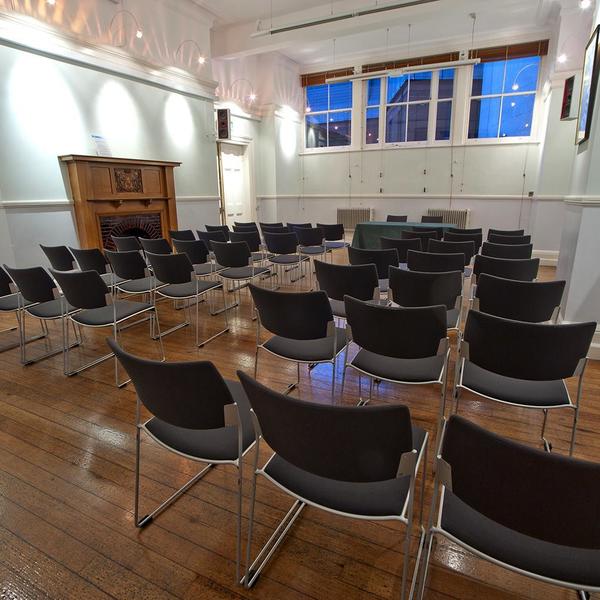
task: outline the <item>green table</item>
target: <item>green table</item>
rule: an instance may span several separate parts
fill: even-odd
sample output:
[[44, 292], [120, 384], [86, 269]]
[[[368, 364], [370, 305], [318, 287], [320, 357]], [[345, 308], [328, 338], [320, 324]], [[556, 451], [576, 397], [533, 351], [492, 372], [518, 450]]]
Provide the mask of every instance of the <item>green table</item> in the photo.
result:
[[419, 228], [431, 230], [438, 229], [445, 231], [456, 226], [446, 223], [424, 223], [402, 222], [376, 222], [372, 221], [357, 224], [354, 233], [352, 242], [352, 246], [363, 249], [377, 249], [381, 248], [380, 241], [380, 237], [397, 238], [401, 238], [401, 232], [404, 230], [411, 230], [414, 228]]

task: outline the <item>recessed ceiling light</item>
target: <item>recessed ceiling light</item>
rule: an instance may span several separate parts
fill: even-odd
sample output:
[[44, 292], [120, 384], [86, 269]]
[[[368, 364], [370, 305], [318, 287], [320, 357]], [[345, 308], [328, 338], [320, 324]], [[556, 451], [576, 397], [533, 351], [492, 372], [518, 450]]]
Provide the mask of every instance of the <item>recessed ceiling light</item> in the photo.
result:
[[567, 62], [567, 55], [563, 53], [557, 57], [557, 62], [563, 64]]

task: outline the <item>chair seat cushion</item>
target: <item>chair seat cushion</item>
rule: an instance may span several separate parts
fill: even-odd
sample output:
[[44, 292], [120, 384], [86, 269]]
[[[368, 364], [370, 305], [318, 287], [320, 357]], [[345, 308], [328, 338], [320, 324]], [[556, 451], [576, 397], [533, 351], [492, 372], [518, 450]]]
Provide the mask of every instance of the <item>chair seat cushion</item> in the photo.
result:
[[257, 267], [246, 266], [242, 267], [231, 267], [224, 270], [218, 274], [224, 278], [236, 280], [241, 279], [249, 279], [264, 273], [268, 273], [269, 269], [265, 267]]
[[99, 275], [101, 276], [101, 278], [105, 283], [107, 286], [111, 286], [114, 284], [118, 284], [127, 280], [124, 279], [119, 277], [112, 273], [103, 273]]
[[286, 264], [284, 265], [295, 264], [307, 260], [307, 257], [303, 256], [300, 256], [296, 254], [290, 254], [288, 255], [279, 255], [273, 256], [268, 260], [275, 264]]
[[116, 311], [116, 321], [119, 322], [142, 312], [153, 309], [152, 304], [141, 302], [137, 302], [126, 300], [117, 300], [114, 304], [110, 304], [104, 307], [92, 309], [85, 309], [73, 315], [72, 318], [76, 322], [86, 326], [105, 326], [113, 324], [114, 315]]
[[[28, 308], [27, 311], [33, 317], [44, 319], [55, 319], [61, 317], [63, 313], [62, 300], [58, 298], [56, 299], [34, 305]], [[77, 310], [69, 304], [67, 302], [66, 309], [69, 313]]]
[[[0, 297], [0, 311], [4, 311], [9, 312], [16, 311], [19, 307], [19, 299], [17, 294], [10, 294], [5, 296]], [[22, 299], [21, 302], [24, 307], [29, 306], [34, 303], [32, 303], [26, 300]]]
[[348, 247], [350, 244], [346, 242], [342, 241], [326, 241], [325, 244], [326, 248], [330, 250], [344, 248]]
[[303, 254], [310, 255], [317, 255], [322, 254], [326, 252], [326, 248], [323, 246], [309, 246], [305, 247], [301, 247], [299, 251]]
[[118, 287], [121, 291], [134, 294], [137, 293], [146, 293], [152, 291], [156, 285], [165, 285], [155, 281], [155, 277], [149, 276], [142, 278], [123, 282], [118, 284]]
[[195, 280], [179, 284], [170, 284], [163, 287], [158, 290], [159, 294], [165, 297], [172, 298], [189, 298], [216, 288], [221, 286], [221, 282], [208, 280]]
[[[333, 341], [331, 337], [324, 338], [313, 340], [298, 340], [286, 338], [279, 336], [274, 336], [263, 344], [264, 348], [277, 355], [292, 360], [311, 362], [331, 360], [333, 357]], [[346, 341], [345, 329], [340, 328], [336, 328], [336, 355], [344, 348]]]
[[460, 309], [456, 308], [451, 309], [447, 310], [447, 328], [452, 329], [457, 328], [458, 320], [460, 316]]
[[596, 587], [600, 586], [600, 550], [575, 548], [556, 544], [536, 539], [503, 526], [476, 511], [446, 489], [444, 496], [444, 502], [441, 528], [475, 549], [491, 557], [529, 572], [562, 581]]
[[271, 254], [266, 254], [262, 252], [252, 252], [251, 255], [252, 259], [254, 262], [258, 262], [263, 260], [272, 258], [275, 255]]
[[461, 385], [476, 393], [510, 403], [518, 404], [536, 407], [569, 405], [568, 394], [563, 380], [547, 381], [536, 381], [516, 379], [508, 377], [483, 369], [469, 361], [465, 361]]
[[197, 264], [193, 265], [195, 274], [199, 276], [203, 276], [223, 270], [225, 267], [217, 264], [211, 263], [205, 263], [201, 264]]
[[[146, 423], [145, 427], [149, 434], [158, 441], [177, 451], [194, 458], [213, 460], [235, 460], [238, 456], [238, 436], [236, 427], [228, 427], [205, 430], [189, 429], [173, 426], [155, 417]], [[248, 399], [239, 382], [226, 380], [227, 385], [238, 407], [242, 429], [243, 448], [244, 452], [255, 440]], [[201, 391], [199, 391], [199, 401], [201, 401]]]
[[444, 354], [431, 357], [416, 359], [404, 359], [387, 357], [365, 350], [361, 348], [350, 364], [362, 371], [376, 377], [399, 382], [420, 383], [436, 382], [440, 379], [445, 359]]
[[[288, 462], [278, 455], [274, 455], [264, 470], [267, 475], [294, 495], [329, 509], [348, 514], [372, 517], [397, 516], [401, 515], [409, 490], [409, 476], [378, 482], [359, 483], [334, 480], [309, 473]], [[413, 445], [420, 453], [425, 439], [425, 432], [413, 426]]]

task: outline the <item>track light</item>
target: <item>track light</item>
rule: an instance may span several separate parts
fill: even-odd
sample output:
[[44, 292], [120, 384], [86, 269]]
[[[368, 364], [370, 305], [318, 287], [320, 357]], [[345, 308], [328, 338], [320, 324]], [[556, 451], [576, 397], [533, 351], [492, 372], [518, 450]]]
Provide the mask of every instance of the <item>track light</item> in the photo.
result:
[[[134, 14], [130, 11], [125, 9], [121, 9], [115, 13], [109, 25], [109, 30], [111, 30], [118, 16], [123, 15], [129, 16], [133, 21], [135, 26], [135, 37], [140, 40], [143, 36], [143, 31], [137, 19]], [[52, 0], [53, 4], [56, 0]], [[49, 4], [50, 0], [47, 0]]]
[[174, 54], [175, 61], [182, 50], [185, 44], [190, 44], [195, 47], [199, 54], [197, 60], [198, 64], [203, 65], [206, 63], [206, 58], [202, 50], [196, 41], [192, 39], [186, 39], [180, 43], [176, 50]]

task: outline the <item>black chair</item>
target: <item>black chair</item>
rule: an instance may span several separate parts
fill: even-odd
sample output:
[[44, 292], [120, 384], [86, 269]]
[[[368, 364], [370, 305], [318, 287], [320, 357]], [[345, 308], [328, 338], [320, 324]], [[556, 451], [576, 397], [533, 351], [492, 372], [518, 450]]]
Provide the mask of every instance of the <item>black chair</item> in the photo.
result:
[[511, 245], [527, 245], [531, 243], [531, 235], [513, 236], [504, 235], [488, 234], [488, 241], [492, 243], [498, 244]]
[[373, 264], [376, 266], [378, 275], [380, 292], [387, 293], [389, 282], [389, 270], [390, 266], [399, 267], [399, 261], [398, 252], [395, 248], [389, 249], [362, 249], [351, 246], [348, 249], [349, 261], [351, 265], [360, 265]]
[[233, 232], [242, 232], [252, 231], [256, 232], [260, 235], [258, 227], [254, 224], [252, 225], [233, 225], [232, 230], [233, 228]]
[[525, 235], [525, 229], [512, 230], [490, 229], [488, 231], [488, 239], [490, 234], [492, 235], [513, 236], [521, 236]]
[[[314, 263], [317, 258], [325, 260], [327, 251], [322, 230], [319, 228], [311, 228], [299, 227], [294, 230], [297, 236], [299, 244], [299, 251], [300, 255], [307, 256]], [[314, 268], [309, 265], [310, 279], [311, 290], [313, 286], [313, 280], [312, 276]]]
[[346, 319], [344, 299], [346, 295], [362, 300], [379, 303], [380, 299], [379, 281], [376, 266], [372, 264], [358, 265], [341, 265], [315, 260], [314, 265], [319, 289], [324, 291], [328, 296], [334, 317]]
[[[144, 528], [208, 473], [212, 467], [231, 465], [237, 468], [236, 582], [241, 579], [241, 539], [243, 456], [253, 447], [255, 438], [248, 399], [241, 385], [236, 381], [225, 380], [210, 361], [162, 362], [149, 360], [127, 353], [110, 338], [107, 343], [131, 378], [137, 392], [136, 409], [136, 442], [134, 520], [136, 527]], [[155, 509], [140, 518], [140, 485], [142, 454], [142, 436], [144, 432], [161, 447], [174, 453], [177, 457], [208, 464]], [[142, 417], [142, 405], [150, 413], [150, 417]]]
[[197, 240], [192, 230], [169, 230], [169, 234], [173, 243], [175, 240], [182, 241], [192, 241]]
[[[148, 252], [147, 256], [156, 279], [166, 285], [157, 287], [155, 294], [176, 301], [183, 301], [187, 306], [188, 316], [184, 321], [158, 334], [162, 337], [189, 325], [191, 321], [191, 304], [194, 299], [196, 325], [195, 340], [196, 346], [201, 347], [223, 334], [229, 331], [223, 282], [211, 280], [202, 280], [196, 277], [194, 266], [186, 254], [155, 254]], [[210, 292], [221, 288], [223, 303], [223, 310], [225, 317], [225, 328], [201, 342], [199, 338], [200, 321], [199, 316], [199, 303], [205, 294], [209, 300], [209, 312], [214, 315]]]
[[173, 244], [175, 249], [178, 254], [186, 254], [193, 266], [195, 274], [200, 277], [209, 276], [224, 268], [210, 260], [210, 253], [205, 243], [201, 240], [180, 240], [174, 239]]
[[259, 230], [255, 222], [235, 222], [234, 220], [234, 226], [237, 227], [247, 228], [251, 228], [255, 230]]
[[441, 231], [428, 230], [424, 230], [421, 228], [413, 230], [401, 230], [401, 239], [417, 239], [421, 240], [422, 248], [427, 248], [430, 239], [440, 239]]
[[444, 241], [453, 242], [457, 242], [472, 241], [475, 245], [475, 253], [479, 252], [483, 241], [483, 235], [481, 232], [467, 233], [454, 233], [450, 231], [445, 231], [443, 238]]
[[532, 259], [503, 259], [480, 255], [476, 255], [473, 267], [473, 274], [476, 284], [479, 277], [482, 273], [486, 273], [500, 277], [522, 281], [532, 281], [536, 279], [538, 273], [540, 260], [538, 258]]
[[557, 322], [563, 294], [566, 282], [561, 280], [544, 282], [517, 281], [483, 273], [479, 277], [472, 303], [472, 308], [479, 311], [509, 319], [534, 323], [549, 321]]
[[265, 225], [261, 225], [261, 230], [264, 238], [264, 234], [269, 233], [281, 234], [286, 233], [294, 233], [289, 227], [285, 226], [281, 226], [273, 225], [275, 226]]
[[[418, 599], [423, 599], [434, 538], [442, 536], [475, 556], [536, 580], [578, 591], [578, 599], [589, 599], [591, 593], [600, 591], [600, 524], [597, 499], [600, 495], [600, 465], [547, 453], [523, 445], [491, 433], [464, 419], [454, 416], [446, 424], [443, 443], [437, 463], [434, 492], [425, 546], [423, 574]], [[544, 597], [548, 594], [542, 587], [538, 597]]]
[[[17, 269], [4, 265], [4, 269], [9, 274], [17, 289], [20, 296], [19, 339], [21, 361], [22, 365], [30, 365], [63, 352], [64, 350], [62, 346], [57, 349], [52, 349], [34, 358], [28, 358], [26, 351], [27, 343], [33, 340], [26, 337], [26, 319], [27, 315], [39, 320], [42, 326], [43, 334], [35, 339], [49, 338], [48, 322], [62, 319], [64, 313], [69, 315], [78, 310], [63, 302], [56, 284], [45, 269], [39, 266], [38, 267]], [[73, 326], [76, 341], [71, 345], [71, 349], [78, 345], [77, 332]]]
[[134, 251], [141, 251], [142, 249], [141, 245], [139, 241], [138, 237], [132, 236], [110, 236], [113, 242], [117, 251], [121, 252]]
[[289, 221], [286, 225], [290, 231], [294, 231], [297, 229], [301, 229], [312, 228], [312, 224], [310, 223], [290, 223]]
[[[415, 479], [421, 464], [425, 475], [427, 433], [412, 424], [407, 406], [347, 407], [318, 404], [280, 394], [261, 385], [239, 370], [238, 375], [250, 401], [255, 425], [256, 447], [249, 514], [245, 583], [246, 587], [252, 586], [296, 519], [307, 505], [335, 514], [358, 519], [393, 520], [405, 523], [403, 575], [399, 599], [405, 600], [407, 593], [411, 533], [414, 518]], [[251, 562], [257, 480], [261, 474], [294, 499], [294, 504], [255, 559]], [[258, 466], [259, 446], [261, 437], [273, 453], [262, 467]]]
[[483, 228], [464, 228], [452, 227], [445, 230], [449, 233], [454, 233], [462, 235], [483, 234]]
[[139, 238], [139, 241], [145, 254], [148, 255], [148, 253], [157, 254], [167, 255], [172, 253], [172, 248], [168, 241], [164, 238], [157, 238], [153, 239], [147, 238]]
[[407, 254], [407, 262], [408, 270], [421, 272], [434, 273], [456, 271], [464, 272], [465, 257], [463, 253], [445, 254], [440, 254], [428, 252], [421, 252], [409, 250]]
[[[265, 289], [250, 284], [249, 288], [257, 311], [257, 342], [255, 360], [254, 376], [257, 378], [259, 350], [261, 349], [275, 356], [295, 363], [297, 367], [297, 381], [287, 386], [284, 393], [288, 394], [300, 384], [300, 364], [316, 365], [328, 362], [332, 367], [332, 375], [331, 396], [335, 394], [336, 358], [345, 347], [345, 337], [344, 330], [336, 327], [328, 297], [324, 291], [315, 291], [291, 293]], [[273, 335], [266, 342], [261, 342], [262, 327]]]
[[401, 265], [406, 265], [407, 261], [407, 254], [409, 250], [421, 251], [422, 245], [421, 239], [415, 238], [406, 239], [381, 237], [380, 242], [382, 249], [397, 249], [400, 266]]
[[284, 227], [283, 223], [281, 222], [277, 222], [267, 223], [259, 222], [259, 224], [262, 231], [263, 227], [274, 227], [279, 228]]
[[[62, 290], [63, 294], [63, 321], [64, 375], [72, 376], [114, 357], [112, 352], [73, 369], [70, 365], [70, 352], [69, 329], [68, 325], [65, 321], [70, 319], [77, 325], [81, 327], [97, 328], [112, 327], [113, 331], [113, 337], [117, 340], [122, 325], [129, 320], [146, 314], [150, 314], [151, 336], [155, 329], [159, 332], [158, 336], [161, 358], [164, 359], [164, 351], [160, 334], [160, 327], [158, 316], [152, 303], [116, 299], [109, 291], [108, 287], [96, 271], [79, 271], [67, 272], [51, 270], [52, 275]], [[129, 380], [123, 382], [119, 381], [118, 363], [115, 357], [115, 382], [118, 388], [127, 384]], [[67, 309], [68, 305], [78, 311], [68, 314]]]
[[220, 230], [214, 231], [203, 231], [197, 230], [198, 239], [204, 242], [207, 247], [209, 251], [212, 251], [212, 242], [227, 242], [229, 236], [224, 232]]
[[45, 246], [40, 243], [40, 248], [41, 248], [53, 269], [59, 271], [72, 271], [78, 269], [74, 257], [66, 246]]
[[401, 307], [422, 307], [443, 305], [447, 308], [446, 317], [448, 330], [460, 330], [463, 297], [462, 293], [463, 283], [462, 270], [443, 272], [425, 272], [411, 271], [390, 267], [390, 290], [389, 299]]
[[408, 218], [407, 215], [387, 215], [386, 221], [389, 222], [407, 222]]
[[345, 230], [343, 224], [329, 224], [317, 223], [316, 226], [322, 230], [325, 241], [325, 245], [328, 251], [331, 252], [336, 249], [342, 249], [347, 247], [350, 245], [345, 240]]
[[205, 228], [207, 232], [212, 232], [221, 231], [225, 235], [228, 240], [229, 236], [230, 230], [228, 225], [206, 225], [205, 223]]
[[490, 256], [495, 258], [510, 259], [529, 259], [532, 257], [533, 245], [531, 244], [516, 245], [492, 243], [487, 241], [482, 244], [481, 254], [485, 256]]
[[[460, 341], [454, 388], [457, 411], [461, 391], [465, 389], [480, 397], [505, 404], [529, 409], [542, 410], [544, 415], [541, 438], [547, 448], [552, 447], [544, 437], [548, 410], [560, 408], [572, 408], [574, 415], [570, 446], [570, 455], [574, 449], [583, 378], [588, 352], [596, 327], [596, 322], [560, 324], [544, 324], [516, 321], [472, 310], [468, 314], [463, 337]], [[576, 402], [572, 402], [564, 380], [578, 377]]]
[[[290, 282], [295, 283], [304, 277], [303, 269], [303, 265], [309, 262], [308, 256], [302, 255], [299, 251], [298, 237], [296, 233], [272, 233], [264, 231], [264, 237], [266, 248], [270, 255], [268, 260], [274, 267], [279, 282], [283, 281], [282, 275], [286, 272], [290, 272]], [[300, 274], [295, 280], [291, 275], [291, 270], [295, 268], [300, 269]]]
[[442, 216], [425, 215], [421, 217], [421, 223], [443, 223], [443, 216]]
[[268, 256], [265, 248], [261, 241], [260, 235], [257, 229], [247, 229], [243, 231], [235, 231], [230, 233], [229, 236], [231, 242], [243, 242], [247, 243], [252, 256], [252, 260], [256, 262], [262, 262], [266, 260]]
[[153, 303], [153, 295], [157, 287], [165, 284], [156, 281], [156, 279], [150, 272], [147, 264], [139, 251], [135, 250], [116, 252], [106, 250], [106, 256], [110, 263], [113, 271], [120, 280], [116, 285], [116, 290], [123, 293], [131, 295], [148, 295], [148, 301]]
[[70, 251], [75, 258], [79, 269], [83, 271], [94, 270], [98, 272], [105, 283], [110, 287], [121, 282], [121, 279], [112, 272], [111, 273], [110, 264], [105, 255], [97, 248], [85, 249], [69, 248]]
[[460, 253], [464, 254], [464, 266], [466, 267], [471, 264], [472, 259], [476, 252], [474, 242], [471, 240], [460, 242], [454, 242], [431, 239], [429, 241], [427, 250], [429, 253], [440, 254], [453, 254]]

